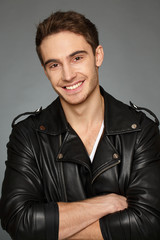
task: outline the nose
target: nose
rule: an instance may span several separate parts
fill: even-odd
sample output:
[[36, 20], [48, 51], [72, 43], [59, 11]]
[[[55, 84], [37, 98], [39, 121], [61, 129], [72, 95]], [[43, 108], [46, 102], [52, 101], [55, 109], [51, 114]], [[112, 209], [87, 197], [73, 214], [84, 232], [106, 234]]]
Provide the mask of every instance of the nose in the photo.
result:
[[76, 74], [72, 66], [70, 65], [72, 64], [66, 63], [63, 65], [62, 74], [62, 80], [65, 81], [72, 81], [72, 79], [74, 79], [76, 75]]

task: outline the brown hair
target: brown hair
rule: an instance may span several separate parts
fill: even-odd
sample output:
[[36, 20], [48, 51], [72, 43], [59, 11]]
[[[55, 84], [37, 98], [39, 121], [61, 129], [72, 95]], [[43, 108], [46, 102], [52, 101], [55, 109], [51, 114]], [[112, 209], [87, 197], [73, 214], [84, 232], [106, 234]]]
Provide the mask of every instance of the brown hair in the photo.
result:
[[82, 35], [85, 39], [91, 46], [94, 54], [97, 47], [99, 45], [98, 32], [95, 25], [88, 19], [83, 15], [79, 13], [73, 11], [69, 11], [65, 12], [58, 11], [58, 12], [53, 13], [41, 23], [37, 26], [36, 39], [35, 38], [36, 44], [36, 50], [40, 60], [43, 65], [43, 60], [41, 55], [40, 46], [44, 38], [55, 33], [57, 33], [63, 31], [69, 31], [78, 34]]

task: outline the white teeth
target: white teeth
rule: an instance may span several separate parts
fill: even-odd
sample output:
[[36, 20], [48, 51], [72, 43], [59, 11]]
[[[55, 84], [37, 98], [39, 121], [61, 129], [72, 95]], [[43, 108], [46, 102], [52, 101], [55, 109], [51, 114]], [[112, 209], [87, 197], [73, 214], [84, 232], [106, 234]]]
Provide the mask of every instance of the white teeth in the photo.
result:
[[82, 83], [83, 82], [80, 82], [72, 86], [68, 87], [66, 87], [66, 89], [71, 90], [78, 88]]

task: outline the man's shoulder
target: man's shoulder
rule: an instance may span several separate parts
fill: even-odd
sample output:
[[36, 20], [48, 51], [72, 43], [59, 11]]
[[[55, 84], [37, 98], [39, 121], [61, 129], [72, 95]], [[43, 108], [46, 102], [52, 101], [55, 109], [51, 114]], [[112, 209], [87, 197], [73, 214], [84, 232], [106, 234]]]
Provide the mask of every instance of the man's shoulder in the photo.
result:
[[11, 125], [13, 129], [16, 126], [26, 125], [27, 126], [33, 124], [35, 124], [41, 121], [43, 120], [41, 119], [47, 119], [48, 115], [49, 117], [51, 113], [56, 115], [57, 107], [58, 104], [59, 106], [59, 102], [58, 98], [55, 100], [45, 108], [43, 110], [42, 106], [37, 109], [33, 111], [27, 111], [20, 114], [16, 116], [13, 120]]
[[[19, 128], [24, 129], [24, 128], [28, 131], [30, 131], [32, 129], [42, 132], [47, 133], [56, 134], [66, 129], [66, 124], [67, 126], [66, 120], [60, 101], [59, 97], [53, 101], [50, 105], [43, 109], [42, 108], [42, 107], [32, 112], [25, 112], [19, 115], [15, 118], [14, 119], [12, 123], [12, 128]], [[23, 121], [22, 119], [23, 117]]]
[[140, 131], [142, 127], [146, 124], [150, 124], [150, 123], [154, 124], [158, 126], [159, 125], [159, 121], [155, 114], [152, 111], [145, 107], [140, 107], [136, 105], [130, 101], [130, 105], [122, 102], [103, 90], [102, 91], [102, 95], [104, 96], [105, 102], [105, 110], [106, 124], [108, 128], [107, 131], [110, 133], [118, 133], [134, 131]]

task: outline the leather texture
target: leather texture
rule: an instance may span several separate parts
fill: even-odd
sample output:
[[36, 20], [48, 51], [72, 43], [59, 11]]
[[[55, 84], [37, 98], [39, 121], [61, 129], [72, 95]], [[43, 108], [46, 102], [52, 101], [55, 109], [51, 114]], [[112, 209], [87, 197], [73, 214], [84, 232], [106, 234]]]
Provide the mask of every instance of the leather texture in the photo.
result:
[[31, 116], [26, 119], [14, 125], [7, 148], [8, 148], [8, 159], [6, 162], [6, 170], [2, 190], [2, 196], [0, 202], [0, 215], [2, 226], [10, 235], [15, 240], [51, 240], [58, 239], [58, 234], [59, 216], [57, 202], [62, 201], [68, 202], [81, 200], [92, 197], [105, 194], [114, 193], [126, 196], [128, 201], [128, 208], [122, 211], [111, 214], [100, 219], [100, 225], [103, 237], [107, 240], [160, 240], [160, 139], [159, 130], [157, 124], [146, 116], [143, 112], [134, 110], [133, 108], [117, 100], [100, 88], [105, 101], [104, 132], [99, 144], [92, 165], [85, 148], [81, 140], [76, 133], [67, 122], [58, 97], [50, 106], [36, 114]]

